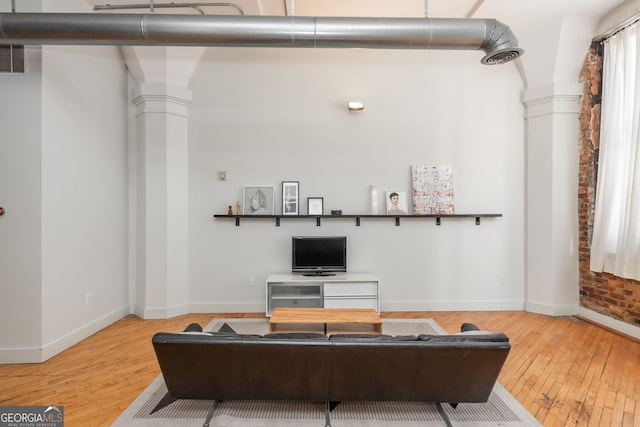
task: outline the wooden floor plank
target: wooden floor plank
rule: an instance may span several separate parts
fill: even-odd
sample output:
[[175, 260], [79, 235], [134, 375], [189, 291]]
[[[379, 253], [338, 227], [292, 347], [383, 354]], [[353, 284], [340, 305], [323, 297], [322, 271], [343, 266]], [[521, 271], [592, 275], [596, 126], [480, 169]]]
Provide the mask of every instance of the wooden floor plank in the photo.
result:
[[[449, 333], [459, 332], [462, 322], [474, 323], [484, 330], [507, 333], [513, 347], [498, 379], [502, 385], [545, 426], [640, 426], [640, 343], [636, 341], [572, 317], [552, 317], [518, 311], [503, 312], [420, 312], [382, 313], [381, 318], [433, 318]], [[206, 325], [214, 317], [265, 317], [260, 313], [234, 313], [230, 314], [191, 314], [163, 320], [144, 320], [130, 315], [41, 364], [0, 365], [0, 405], [65, 405], [65, 426], [108, 426], [120, 415], [160, 372], [151, 344], [151, 338], [157, 331], [179, 331], [192, 322]]]
[[605, 425], [601, 423], [603, 409], [600, 407], [593, 407], [593, 409], [587, 425], [589, 427], [600, 427], [600, 426], [604, 427]]

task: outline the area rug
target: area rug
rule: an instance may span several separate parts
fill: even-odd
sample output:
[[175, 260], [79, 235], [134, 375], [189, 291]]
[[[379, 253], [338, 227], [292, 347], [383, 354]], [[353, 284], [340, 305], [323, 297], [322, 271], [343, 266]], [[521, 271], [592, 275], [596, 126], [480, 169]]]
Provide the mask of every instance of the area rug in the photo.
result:
[[[442, 426], [448, 425], [476, 427], [501, 426], [542, 426], [539, 422], [520, 405], [500, 384], [496, 384], [487, 403], [461, 403], [455, 408], [445, 404], [441, 405], [425, 402], [342, 402], [330, 412], [330, 426], [335, 427], [393, 427]], [[224, 401], [216, 404], [214, 416], [209, 426], [242, 427], [322, 427], [326, 424], [324, 403], [299, 401]], [[155, 412], [151, 412], [168, 391], [160, 374], [120, 416], [113, 425], [117, 427], [138, 427], [201, 426], [216, 401], [192, 400], [178, 400]], [[392, 335], [445, 334], [444, 330], [432, 319], [383, 319], [383, 333]], [[267, 319], [213, 319], [204, 329], [208, 331], [231, 327], [235, 332], [250, 334], [267, 334]]]

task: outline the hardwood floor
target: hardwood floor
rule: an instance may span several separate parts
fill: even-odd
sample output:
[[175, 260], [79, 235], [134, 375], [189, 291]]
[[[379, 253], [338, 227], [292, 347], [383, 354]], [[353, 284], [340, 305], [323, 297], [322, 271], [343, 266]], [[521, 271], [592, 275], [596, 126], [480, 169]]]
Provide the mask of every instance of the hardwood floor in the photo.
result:
[[[403, 312], [382, 314], [382, 318], [433, 318], [449, 333], [458, 332], [461, 322], [471, 322], [486, 330], [505, 332], [510, 337], [512, 349], [499, 378], [500, 383], [545, 426], [640, 426], [640, 343], [572, 317], [557, 318], [522, 312]], [[181, 331], [188, 323], [197, 322], [205, 325], [214, 317], [264, 317], [263, 314], [191, 314], [165, 320], [143, 320], [133, 316], [126, 317], [42, 364], [0, 365], [0, 405], [64, 405], [66, 426], [109, 426], [160, 372], [151, 345], [151, 336], [157, 331]]]

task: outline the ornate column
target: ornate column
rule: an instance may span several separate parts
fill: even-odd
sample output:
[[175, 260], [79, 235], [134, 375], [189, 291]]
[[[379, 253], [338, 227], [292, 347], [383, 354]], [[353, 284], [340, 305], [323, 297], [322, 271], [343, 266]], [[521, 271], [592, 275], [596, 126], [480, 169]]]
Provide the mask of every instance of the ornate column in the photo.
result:
[[136, 82], [132, 92], [132, 101], [135, 106], [135, 124], [132, 153], [133, 160], [130, 180], [132, 189], [132, 219], [130, 249], [135, 256], [130, 257], [132, 265], [132, 295], [135, 300], [134, 311], [138, 316], [145, 318], [166, 318], [189, 312], [189, 250], [188, 227], [189, 220], [188, 193], [188, 142], [189, 108], [192, 98], [188, 83], [206, 48], [150, 47], [123, 47], [122, 52], [127, 66]]
[[167, 318], [188, 312], [188, 127], [188, 107], [191, 101], [191, 90], [157, 83], [141, 83], [133, 93], [133, 101], [136, 106], [137, 152], [137, 273], [136, 313], [144, 318]]
[[526, 234], [526, 310], [549, 315], [568, 315], [577, 313], [578, 299], [578, 222], [577, 218], [579, 114], [582, 85], [577, 83], [555, 84], [526, 91], [522, 97], [525, 108], [526, 156], [526, 207], [527, 223]]

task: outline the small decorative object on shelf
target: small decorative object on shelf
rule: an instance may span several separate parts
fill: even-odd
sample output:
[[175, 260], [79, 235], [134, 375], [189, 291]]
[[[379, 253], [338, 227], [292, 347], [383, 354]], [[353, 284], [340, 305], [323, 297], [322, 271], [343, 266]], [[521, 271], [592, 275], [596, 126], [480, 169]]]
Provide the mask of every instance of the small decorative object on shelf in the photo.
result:
[[377, 186], [375, 185], [371, 185], [370, 189], [371, 201], [371, 214], [374, 215], [378, 215], [378, 195]]
[[236, 204], [236, 213], [237, 215], [241, 215], [241, 205], [240, 201], [237, 201]]
[[4, 215], [5, 211], [5, 209], [1, 207], [0, 208], [0, 216]]
[[233, 212], [232, 205], [229, 205], [228, 208], [228, 213], [226, 213], [230, 216], [234, 215], [233, 214]]

